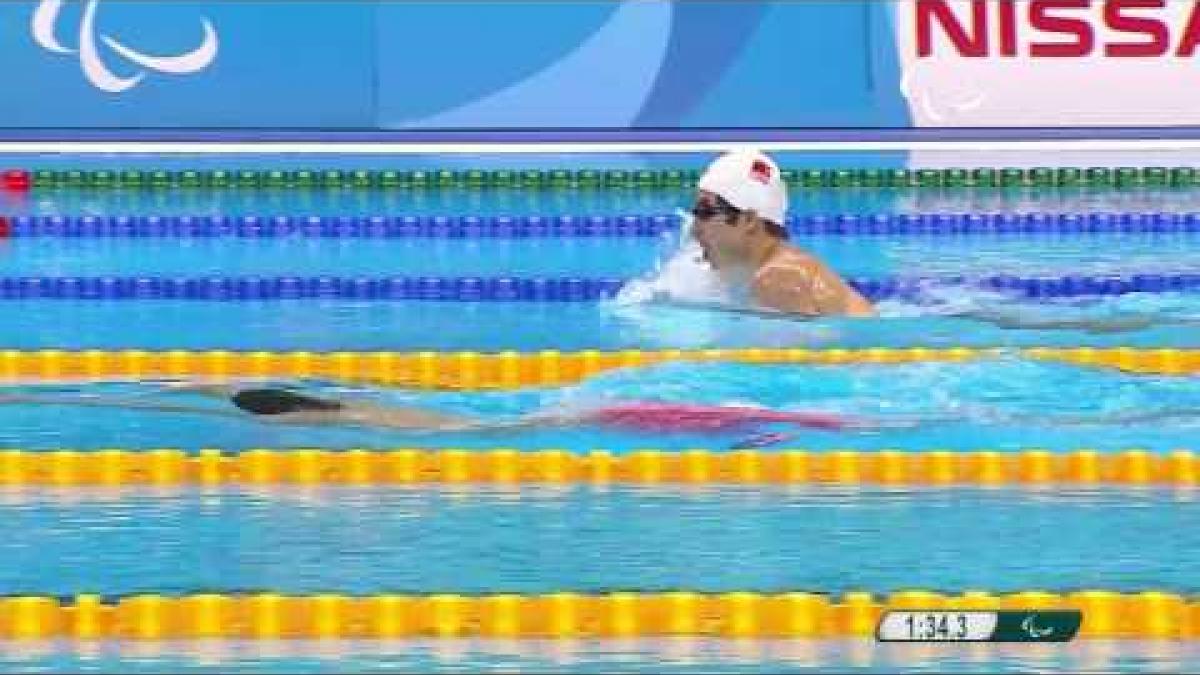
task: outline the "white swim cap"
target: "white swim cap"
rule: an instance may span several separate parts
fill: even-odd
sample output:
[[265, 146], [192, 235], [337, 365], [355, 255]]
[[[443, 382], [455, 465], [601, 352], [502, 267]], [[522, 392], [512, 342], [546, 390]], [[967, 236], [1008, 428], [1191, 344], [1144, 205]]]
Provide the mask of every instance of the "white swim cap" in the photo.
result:
[[700, 189], [714, 193], [738, 209], [754, 211], [762, 218], [783, 226], [788, 205], [788, 193], [779, 168], [772, 159], [758, 150], [746, 149], [728, 152], [711, 163], [699, 180], [698, 185]]

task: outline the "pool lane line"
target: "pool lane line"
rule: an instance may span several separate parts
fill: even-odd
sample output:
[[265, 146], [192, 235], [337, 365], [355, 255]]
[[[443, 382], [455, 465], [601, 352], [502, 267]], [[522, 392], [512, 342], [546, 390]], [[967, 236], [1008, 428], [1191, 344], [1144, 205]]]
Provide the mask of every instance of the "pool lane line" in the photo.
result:
[[776, 450], [643, 449], [618, 452], [597, 449], [579, 453], [561, 449], [523, 450], [502, 447], [486, 450], [396, 448], [388, 450], [344, 449], [256, 449], [234, 452], [206, 449], [195, 452], [166, 448], [114, 449], [31, 451], [15, 449], [0, 450], [0, 487], [79, 488], [115, 487], [362, 486], [468, 485], [489, 486], [736, 486], [829, 485], [862, 486], [1063, 488], [1087, 486], [1195, 488], [1200, 480], [1200, 458], [1189, 449], [1158, 453], [1136, 448], [1109, 452], [1084, 449], [1057, 452], [1045, 449], [953, 451], [847, 450], [814, 451], [783, 448]]

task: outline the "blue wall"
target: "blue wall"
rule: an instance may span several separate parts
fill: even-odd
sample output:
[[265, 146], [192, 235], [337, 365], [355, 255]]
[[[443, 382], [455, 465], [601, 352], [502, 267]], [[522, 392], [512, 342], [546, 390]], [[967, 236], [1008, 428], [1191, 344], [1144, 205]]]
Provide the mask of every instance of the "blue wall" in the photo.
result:
[[[884, 11], [872, 0], [615, 2], [608, 0], [566, 2], [322, 0], [259, 2], [236, 0], [149, 2], [142, 0], [17, 0], [0, 4], [0, 53], [4, 58], [7, 86], [0, 90], [0, 127], [391, 129], [611, 129], [793, 127], [904, 127], [909, 122], [896, 85], [898, 77]], [[211, 61], [187, 74], [138, 65], [126, 52], [155, 57], [180, 55], [196, 48], [204, 36], [204, 20], [211, 24], [218, 48]], [[89, 38], [97, 45], [92, 61], [124, 87], [123, 91], [84, 71], [83, 45]], [[50, 27], [55, 46], [33, 28], [38, 15]], [[90, 32], [82, 8], [94, 7]]]

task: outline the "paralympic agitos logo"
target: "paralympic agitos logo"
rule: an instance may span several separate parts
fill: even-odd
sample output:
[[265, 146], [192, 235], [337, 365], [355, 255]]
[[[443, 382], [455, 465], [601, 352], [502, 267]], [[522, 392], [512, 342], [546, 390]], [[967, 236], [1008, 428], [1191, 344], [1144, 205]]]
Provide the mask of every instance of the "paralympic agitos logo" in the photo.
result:
[[[1200, 3], [1188, 0], [917, 0], [908, 5], [915, 14], [916, 46], [918, 58], [955, 54], [971, 58], [1005, 57], [1070, 58], [1097, 56], [1112, 58], [1192, 58], [1200, 47]], [[945, 38], [935, 45], [936, 35]]]
[[[82, 0], [82, 10], [74, 40], [60, 38], [58, 32], [71, 33], [70, 29], [60, 26], [64, 0], [41, 0], [32, 15], [30, 28], [35, 42], [44, 49], [55, 54], [66, 55], [77, 54], [84, 75], [93, 86], [105, 92], [118, 93], [131, 89], [141, 82], [148, 71], [171, 75], [186, 75], [200, 72], [212, 64], [218, 53], [218, 40], [216, 30], [208, 19], [200, 17], [199, 24], [201, 35], [198, 45], [186, 52], [164, 55], [146, 53], [136, 49], [123, 39], [106, 33], [98, 34], [97, 23], [100, 0]], [[115, 55], [124, 61], [121, 74], [109, 64]]]

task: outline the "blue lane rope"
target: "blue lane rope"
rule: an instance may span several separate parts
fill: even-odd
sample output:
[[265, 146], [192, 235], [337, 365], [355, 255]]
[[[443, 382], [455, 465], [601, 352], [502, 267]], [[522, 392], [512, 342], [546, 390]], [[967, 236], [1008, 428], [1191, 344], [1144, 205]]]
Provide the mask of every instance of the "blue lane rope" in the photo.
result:
[[[0, 277], [0, 299], [138, 300], [153, 299], [243, 301], [332, 298], [362, 300], [429, 300], [474, 302], [497, 301], [595, 301], [614, 297], [628, 281], [619, 279], [567, 278], [390, 277], [382, 278], [352, 277], [215, 277], [191, 278], [127, 277]], [[918, 298], [931, 287], [969, 287], [1033, 299], [1121, 295], [1131, 293], [1200, 292], [1200, 274], [1143, 274], [1126, 277], [1077, 275], [1035, 278], [1003, 275], [980, 277], [850, 279], [850, 283], [871, 300]]]
[[10, 234], [15, 237], [108, 237], [285, 238], [497, 238], [570, 237], [653, 237], [679, 228], [679, 218], [673, 215], [624, 215], [620, 216], [320, 216], [242, 216], [238, 217], [216, 216], [23, 216], [10, 218]]
[[[388, 238], [522, 238], [553, 237], [652, 237], [679, 230], [679, 216], [667, 214], [631, 214], [627, 215], [495, 216], [157, 216], [16, 216], [5, 219], [10, 237], [89, 237]], [[861, 236], [1149, 233], [1200, 233], [1200, 213], [974, 213], [798, 215], [788, 217], [786, 226], [796, 236], [837, 235]]]

